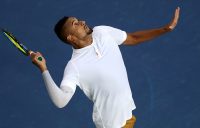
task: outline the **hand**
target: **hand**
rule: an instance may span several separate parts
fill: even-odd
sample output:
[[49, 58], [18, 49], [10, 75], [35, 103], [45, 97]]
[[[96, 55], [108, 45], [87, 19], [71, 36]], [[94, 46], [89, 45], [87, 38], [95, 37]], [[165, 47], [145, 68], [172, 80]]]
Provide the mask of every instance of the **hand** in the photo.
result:
[[170, 24], [167, 25], [167, 29], [171, 30], [170, 31], [174, 29], [176, 27], [179, 17], [180, 7], [177, 7], [175, 11], [175, 14], [173, 19], [170, 23]]
[[[46, 61], [40, 52], [36, 52], [36, 53], [32, 51], [28, 52], [30, 53], [30, 56], [33, 64], [34, 64], [42, 71], [40, 72], [45, 72], [43, 71], [47, 70], [46, 63]], [[42, 59], [42, 61], [37, 58], [41, 57]]]

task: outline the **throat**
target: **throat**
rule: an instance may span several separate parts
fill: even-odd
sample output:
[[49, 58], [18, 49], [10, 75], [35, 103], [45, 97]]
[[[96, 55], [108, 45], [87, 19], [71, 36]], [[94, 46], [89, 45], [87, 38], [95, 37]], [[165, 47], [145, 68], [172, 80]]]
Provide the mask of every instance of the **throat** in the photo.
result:
[[85, 47], [91, 45], [93, 41], [92, 36], [89, 36], [84, 39], [82, 40], [79, 40], [77, 43], [73, 44], [73, 48], [76, 49], [84, 48]]

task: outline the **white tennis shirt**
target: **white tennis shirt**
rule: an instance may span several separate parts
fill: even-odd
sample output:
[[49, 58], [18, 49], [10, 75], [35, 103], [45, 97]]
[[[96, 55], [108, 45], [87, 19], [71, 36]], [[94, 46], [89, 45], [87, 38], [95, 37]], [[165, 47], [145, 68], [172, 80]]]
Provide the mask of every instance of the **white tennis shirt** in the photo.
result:
[[64, 90], [70, 87], [75, 91], [77, 85], [83, 91], [88, 98], [94, 102], [93, 113], [92, 117], [95, 124], [97, 128], [120, 128], [125, 125], [126, 121], [132, 117], [132, 112], [136, 107], [133, 100], [131, 91], [127, 75], [127, 73], [120, 50], [118, 45], [122, 44], [126, 40], [127, 36], [126, 32], [112, 27], [106, 26], [98, 26], [93, 28], [92, 36], [93, 40], [92, 44], [85, 47], [78, 49], [74, 49], [72, 46], [73, 53], [71, 58], [66, 66], [60, 88]]

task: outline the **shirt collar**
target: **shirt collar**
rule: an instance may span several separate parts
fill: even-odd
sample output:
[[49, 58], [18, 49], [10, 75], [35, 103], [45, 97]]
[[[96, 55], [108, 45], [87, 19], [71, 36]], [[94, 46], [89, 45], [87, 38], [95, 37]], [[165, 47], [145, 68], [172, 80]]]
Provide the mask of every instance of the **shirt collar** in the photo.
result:
[[94, 46], [94, 42], [93, 33], [92, 34], [92, 43], [91, 44], [86, 46], [82, 48], [76, 49], [72, 47], [73, 52], [78, 53], [79, 53], [83, 52], [87, 50], [91, 47]]

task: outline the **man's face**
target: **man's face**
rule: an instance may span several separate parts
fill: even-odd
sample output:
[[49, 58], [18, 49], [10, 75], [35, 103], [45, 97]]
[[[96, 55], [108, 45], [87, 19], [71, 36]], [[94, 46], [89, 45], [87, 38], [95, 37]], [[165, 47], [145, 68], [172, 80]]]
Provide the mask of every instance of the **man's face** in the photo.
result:
[[92, 29], [87, 26], [85, 22], [85, 21], [80, 20], [74, 17], [69, 17], [64, 26], [64, 31], [63, 31], [66, 36], [70, 36], [68, 35], [74, 36], [79, 39], [82, 39], [87, 36], [87, 35], [92, 33]]

